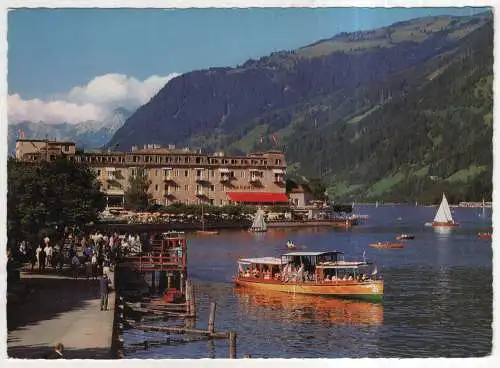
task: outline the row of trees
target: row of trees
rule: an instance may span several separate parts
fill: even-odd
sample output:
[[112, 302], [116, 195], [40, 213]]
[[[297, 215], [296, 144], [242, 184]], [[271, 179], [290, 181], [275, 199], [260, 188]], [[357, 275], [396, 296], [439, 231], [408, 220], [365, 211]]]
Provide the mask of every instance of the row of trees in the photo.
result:
[[8, 180], [7, 205], [7, 232], [10, 245], [21, 239], [37, 243], [44, 236], [57, 236], [62, 234], [66, 226], [74, 226], [79, 227], [98, 219], [99, 213], [105, 206], [105, 199], [100, 190], [100, 185], [95, 175], [87, 166], [64, 159], [59, 159], [53, 162], [27, 163], [9, 159], [7, 164]]

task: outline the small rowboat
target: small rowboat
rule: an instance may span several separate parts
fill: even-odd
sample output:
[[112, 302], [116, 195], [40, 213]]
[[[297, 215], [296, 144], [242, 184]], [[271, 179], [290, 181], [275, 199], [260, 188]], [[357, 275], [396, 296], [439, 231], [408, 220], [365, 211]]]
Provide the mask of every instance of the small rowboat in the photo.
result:
[[410, 240], [415, 238], [415, 236], [410, 234], [401, 234], [396, 237], [397, 240]]
[[478, 235], [479, 238], [482, 239], [490, 239], [492, 237], [492, 233], [490, 232], [479, 232]]
[[383, 242], [376, 242], [378, 243], [374, 243], [370, 244], [370, 246], [378, 249], [393, 249], [404, 248], [404, 247], [403, 243], [399, 243]]

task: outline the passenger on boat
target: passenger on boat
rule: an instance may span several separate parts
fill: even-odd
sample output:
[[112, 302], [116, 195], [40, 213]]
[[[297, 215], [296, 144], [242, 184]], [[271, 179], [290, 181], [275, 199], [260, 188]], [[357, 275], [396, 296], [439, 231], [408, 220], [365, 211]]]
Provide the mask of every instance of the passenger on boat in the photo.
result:
[[331, 275], [328, 275], [326, 276], [324, 281], [326, 282], [330, 282], [331, 281], [330, 276]]

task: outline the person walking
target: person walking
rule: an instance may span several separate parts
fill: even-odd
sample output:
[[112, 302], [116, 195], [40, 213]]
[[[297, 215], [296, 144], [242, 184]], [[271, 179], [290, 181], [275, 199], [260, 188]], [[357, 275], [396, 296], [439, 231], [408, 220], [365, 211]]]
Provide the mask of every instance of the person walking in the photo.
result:
[[92, 277], [95, 281], [97, 279], [98, 271], [98, 264], [97, 255], [94, 253], [92, 256], [91, 261], [92, 273]]
[[101, 307], [101, 311], [106, 310], [107, 310], [108, 299], [109, 287], [109, 280], [107, 274], [105, 274], [101, 277], [100, 282], [100, 291]]
[[46, 255], [45, 251], [42, 247], [40, 244], [39, 250], [36, 251], [39, 253], [39, 259], [38, 257], [39, 265], [39, 270], [45, 270], [46, 262]]
[[72, 264], [73, 277], [75, 280], [78, 279], [78, 274], [80, 263], [78, 256], [75, 253], [72, 258], [71, 264]]

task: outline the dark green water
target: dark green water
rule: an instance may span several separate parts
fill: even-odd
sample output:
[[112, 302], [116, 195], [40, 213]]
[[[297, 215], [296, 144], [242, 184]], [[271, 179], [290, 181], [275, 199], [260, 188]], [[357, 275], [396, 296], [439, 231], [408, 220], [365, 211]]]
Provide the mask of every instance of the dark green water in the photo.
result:
[[[445, 235], [423, 225], [434, 217], [435, 208], [404, 206], [384, 207], [362, 207], [360, 212], [370, 216], [368, 222], [349, 231], [327, 229], [275, 230], [259, 235], [243, 232], [229, 232], [213, 237], [193, 237], [189, 239], [189, 273], [195, 283], [197, 295], [197, 327], [206, 328], [210, 302], [217, 302], [216, 328], [220, 331], [235, 330], [238, 335], [237, 357], [250, 354], [254, 357], [280, 358], [397, 357], [478, 357], [490, 354], [492, 347], [492, 251], [491, 240], [479, 240], [476, 232], [488, 230], [491, 225], [480, 218], [478, 209], [454, 209], [454, 216], [462, 225]], [[361, 259], [364, 251], [367, 259], [376, 261], [385, 282], [384, 301], [378, 304], [282, 294], [262, 294], [232, 287], [231, 276], [236, 271], [236, 258], [276, 255], [286, 252], [286, 242], [289, 238], [309, 251], [336, 249], [345, 251], [347, 258]], [[124, 333], [126, 358], [224, 358], [228, 356], [226, 340], [212, 342], [202, 341], [172, 346], [159, 346], [147, 350], [133, 349], [131, 344], [145, 340], [164, 340], [166, 335], [129, 330]], [[416, 238], [407, 242], [404, 249], [378, 250], [367, 246], [370, 242], [390, 240], [402, 232], [413, 233]]]

